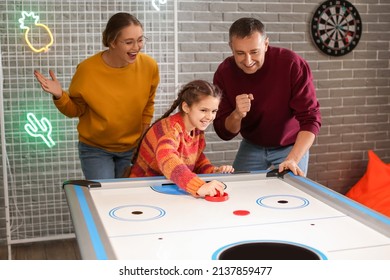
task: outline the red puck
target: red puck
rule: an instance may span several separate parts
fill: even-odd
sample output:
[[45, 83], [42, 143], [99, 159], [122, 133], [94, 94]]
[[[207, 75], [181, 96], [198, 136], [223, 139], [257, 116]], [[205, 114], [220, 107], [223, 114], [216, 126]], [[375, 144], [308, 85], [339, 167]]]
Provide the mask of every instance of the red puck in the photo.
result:
[[205, 200], [213, 202], [222, 202], [228, 200], [228, 193], [224, 192], [225, 193], [221, 196], [219, 195], [219, 191], [218, 194], [214, 196], [205, 196]]
[[240, 216], [245, 216], [250, 214], [250, 212], [246, 210], [236, 210], [232, 212], [234, 213], [232, 214]]

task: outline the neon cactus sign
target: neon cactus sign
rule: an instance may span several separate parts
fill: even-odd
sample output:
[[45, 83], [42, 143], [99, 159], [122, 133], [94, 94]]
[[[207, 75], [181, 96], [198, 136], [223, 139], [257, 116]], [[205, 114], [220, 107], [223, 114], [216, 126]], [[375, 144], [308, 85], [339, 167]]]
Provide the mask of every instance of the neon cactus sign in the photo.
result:
[[36, 138], [37, 137], [41, 137], [48, 147], [51, 148], [55, 145], [55, 143], [51, 137], [52, 129], [51, 123], [50, 123], [48, 119], [44, 117], [39, 121], [33, 113], [28, 113], [27, 115], [27, 119], [29, 123], [25, 124], [24, 128], [29, 135]]
[[[39, 16], [36, 16], [33, 11], [29, 13], [23, 10], [22, 14], [22, 18], [19, 19], [20, 27], [20, 28], [25, 30], [24, 37], [26, 42], [31, 49], [32, 50], [37, 53], [42, 52], [47, 52], [54, 41], [52, 33], [49, 28], [45, 25], [40, 23], [38, 23], [39, 19]], [[44, 46], [40, 48], [35, 48], [28, 38], [28, 35], [31, 29], [31, 28], [28, 24], [26, 27], [26, 22], [32, 19], [34, 23], [35, 24], [31, 27], [40, 27], [46, 30], [50, 39], [49, 43], [48, 43]]]

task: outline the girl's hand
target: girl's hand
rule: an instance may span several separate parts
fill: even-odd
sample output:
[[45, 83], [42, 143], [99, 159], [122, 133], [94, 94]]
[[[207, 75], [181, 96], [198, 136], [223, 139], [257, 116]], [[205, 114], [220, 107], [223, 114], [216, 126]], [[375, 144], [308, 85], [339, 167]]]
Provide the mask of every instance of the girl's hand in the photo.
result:
[[234, 172], [234, 168], [230, 165], [222, 165], [222, 166], [215, 168], [214, 173], [232, 173]]
[[225, 186], [222, 182], [215, 180], [213, 180], [203, 185], [198, 189], [197, 194], [202, 197], [207, 196], [205, 195], [213, 196], [217, 195], [217, 189], [219, 192], [221, 197], [224, 193]]

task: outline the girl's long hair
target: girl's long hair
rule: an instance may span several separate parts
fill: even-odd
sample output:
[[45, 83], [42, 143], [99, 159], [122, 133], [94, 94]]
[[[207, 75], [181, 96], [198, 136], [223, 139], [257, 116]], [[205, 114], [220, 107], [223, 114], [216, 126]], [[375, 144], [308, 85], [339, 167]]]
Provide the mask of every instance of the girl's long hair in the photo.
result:
[[[169, 116], [178, 108], [179, 112], [184, 113], [182, 106], [184, 101], [190, 107], [194, 104], [198, 103], [202, 97], [212, 96], [220, 99], [222, 97], [222, 93], [220, 89], [216, 86], [206, 81], [202, 80], [194, 80], [182, 86], [178, 93], [178, 97], [173, 103], [171, 107], [159, 118], [153, 122], [143, 134], [139, 140], [137, 147], [134, 152], [131, 162], [133, 165], [136, 162], [143, 139], [148, 131], [152, 128], [154, 124]], [[129, 177], [131, 170], [131, 166], [126, 170], [125, 177]]]

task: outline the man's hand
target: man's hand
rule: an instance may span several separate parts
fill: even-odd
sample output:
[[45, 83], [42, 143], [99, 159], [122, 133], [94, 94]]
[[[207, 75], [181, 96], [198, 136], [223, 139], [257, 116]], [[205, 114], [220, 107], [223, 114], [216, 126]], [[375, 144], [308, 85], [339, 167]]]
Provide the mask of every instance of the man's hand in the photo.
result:
[[244, 118], [250, 110], [251, 106], [251, 101], [254, 99], [253, 94], [243, 94], [236, 96], [236, 108], [234, 112], [237, 113], [235, 114], [241, 118]]
[[295, 161], [291, 159], [286, 159], [286, 160], [282, 162], [279, 166], [279, 173], [284, 171], [285, 170], [289, 169], [290, 170], [294, 173], [294, 175], [305, 177], [305, 176], [304, 172], [300, 169], [296, 161]]

